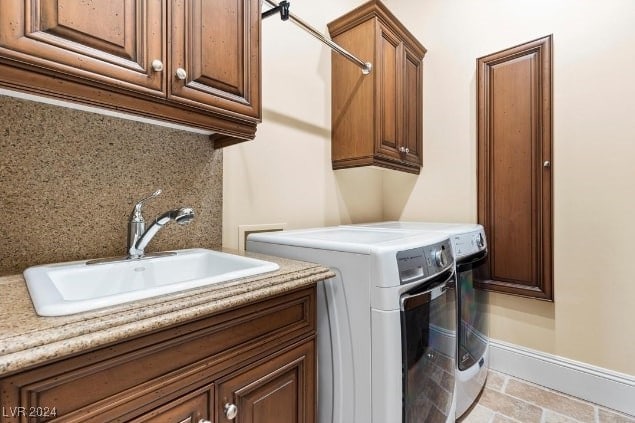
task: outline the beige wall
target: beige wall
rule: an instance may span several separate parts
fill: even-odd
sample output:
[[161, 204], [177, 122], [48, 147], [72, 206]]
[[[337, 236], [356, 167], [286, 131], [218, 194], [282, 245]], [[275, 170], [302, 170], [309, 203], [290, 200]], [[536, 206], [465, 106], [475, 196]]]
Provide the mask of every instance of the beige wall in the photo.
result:
[[[382, 214], [381, 171], [373, 169], [356, 169], [332, 172], [330, 158], [330, 50], [325, 46], [290, 22], [283, 22], [276, 16], [263, 21], [262, 36], [262, 73], [263, 122], [259, 125], [256, 140], [224, 149], [223, 245], [234, 248], [238, 247], [238, 224], [286, 223], [288, 228], [334, 225], [342, 222], [378, 220]], [[326, 0], [321, 2], [299, 1], [292, 4], [292, 11], [315, 27], [326, 32], [327, 23], [362, 2], [349, 0]]]
[[407, 187], [408, 193], [384, 189], [384, 218], [476, 221], [476, 161], [475, 58], [550, 34], [554, 43], [554, 155], [553, 159], [554, 193], [555, 300], [554, 304], [502, 295], [493, 295], [490, 311], [494, 338], [629, 374], [635, 375], [635, 282], [631, 268], [635, 210], [635, 168], [632, 163], [635, 152], [635, 81], [633, 77], [635, 34], [635, 2], [628, 0], [579, 0], [503, 1], [385, 0], [389, 6], [429, 49], [424, 64], [424, 171], [416, 181], [406, 185], [402, 175], [385, 173], [384, 187], [392, 187], [395, 181]]
[[[263, 22], [263, 122], [259, 127], [256, 141], [225, 149], [224, 158], [223, 244], [236, 247], [238, 224], [285, 222], [292, 228], [384, 219], [418, 219], [446, 221], [476, 221], [476, 157], [475, 62], [478, 57], [552, 33], [554, 37], [554, 122], [555, 304], [494, 294], [490, 310], [494, 338], [621, 372], [635, 375], [635, 282], [629, 269], [635, 212], [635, 167], [631, 166], [635, 151], [635, 87], [633, 46], [635, 42], [635, 3], [630, 0], [542, 0], [538, 1], [466, 0], [388, 0], [384, 1], [429, 50], [424, 61], [424, 167], [419, 177], [389, 171], [357, 170], [333, 172], [330, 167], [330, 52], [294, 26], [274, 18]], [[293, 7], [296, 13], [322, 30], [327, 22], [362, 2], [329, 0], [321, 2], [295, 2]]]

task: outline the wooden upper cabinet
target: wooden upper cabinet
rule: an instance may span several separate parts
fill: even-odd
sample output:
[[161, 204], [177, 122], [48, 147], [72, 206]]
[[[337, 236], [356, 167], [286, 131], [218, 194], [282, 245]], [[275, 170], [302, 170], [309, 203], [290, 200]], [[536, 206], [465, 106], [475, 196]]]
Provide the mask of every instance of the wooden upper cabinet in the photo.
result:
[[153, 71], [150, 64], [154, 59], [165, 60], [166, 31], [162, 24], [165, 20], [165, 8], [160, 0], [115, 0], [109, 1], [43, 0], [5, 0], [0, 3], [0, 44], [2, 48], [2, 55], [20, 62], [70, 77], [84, 79], [155, 95], [165, 96], [165, 85], [162, 73]]
[[334, 169], [370, 165], [375, 165], [418, 174], [422, 165], [422, 122], [423, 116], [422, 75], [422, 62], [426, 50], [414, 37], [388, 10], [382, 3], [376, 0], [371, 0], [329, 24], [329, 32], [334, 41], [362, 60], [370, 61], [374, 66], [370, 75], [363, 75], [359, 68], [336, 53], [332, 54], [332, 163]]
[[234, 140], [221, 145], [254, 138], [261, 113], [260, 92], [260, 0], [254, 0], [83, 0], [1, 0], [0, 5], [0, 86], [128, 112], [209, 130]]
[[[260, 118], [260, 91], [259, 80], [260, 58], [259, 50], [260, 42], [260, 9], [257, 2], [238, 0], [216, 0], [212, 2], [201, 0], [172, 0], [172, 15], [171, 42], [172, 72], [170, 98], [174, 100], [193, 104], [197, 106], [219, 108], [255, 118]], [[181, 69], [180, 76], [186, 75], [181, 80], [176, 74]]]

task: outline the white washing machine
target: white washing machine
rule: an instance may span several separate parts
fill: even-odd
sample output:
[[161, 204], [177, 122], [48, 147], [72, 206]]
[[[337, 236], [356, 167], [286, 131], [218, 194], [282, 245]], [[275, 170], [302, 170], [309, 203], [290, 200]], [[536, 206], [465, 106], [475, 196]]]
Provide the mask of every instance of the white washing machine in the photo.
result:
[[461, 417], [472, 405], [484, 387], [489, 366], [489, 352], [488, 323], [486, 311], [488, 300], [488, 291], [475, 289], [474, 282], [479, 267], [484, 265], [487, 257], [487, 243], [483, 227], [477, 224], [414, 222], [393, 221], [355, 225], [348, 227], [364, 227], [382, 230], [389, 229], [398, 229], [416, 231], [426, 234], [431, 233], [441, 233], [449, 236], [452, 244], [455, 261], [457, 282], [456, 284], [458, 321], [457, 335], [456, 408], [456, 418]]
[[360, 228], [330, 227], [326, 228], [253, 234], [248, 237], [246, 250], [319, 263], [331, 268], [337, 276], [318, 285], [318, 422], [323, 423], [413, 423], [454, 421], [454, 390], [456, 338], [456, 305], [454, 301], [454, 265], [448, 236], [440, 233], [417, 233], [407, 230], [383, 230]]

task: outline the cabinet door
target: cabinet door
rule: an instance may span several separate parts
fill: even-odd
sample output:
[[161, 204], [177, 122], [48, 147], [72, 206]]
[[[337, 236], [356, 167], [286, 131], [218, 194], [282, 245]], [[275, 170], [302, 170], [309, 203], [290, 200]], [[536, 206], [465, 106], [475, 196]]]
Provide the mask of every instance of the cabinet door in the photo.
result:
[[260, 119], [260, 0], [217, 0], [213, 1], [193, 0], [171, 0], [171, 54], [170, 99], [206, 109], [221, 109], [257, 119]]
[[[217, 416], [217, 422], [256, 423], [315, 423], [315, 374], [314, 341], [310, 340], [283, 354], [267, 360], [252, 368], [218, 383]], [[229, 410], [232, 406], [236, 406], [237, 412], [234, 417]]]
[[401, 160], [400, 150], [403, 128], [400, 124], [403, 113], [402, 70], [403, 64], [402, 60], [403, 50], [402, 44], [395, 34], [378, 22], [377, 33], [377, 58], [378, 66], [376, 77], [376, 90], [378, 97], [376, 105], [376, 132], [377, 136], [376, 143], [376, 153], [397, 160]]
[[404, 77], [403, 106], [404, 104], [403, 125], [403, 145], [405, 149], [404, 159], [409, 163], [418, 166], [422, 166], [422, 106], [422, 61], [404, 44], [404, 69], [403, 73]]
[[552, 149], [552, 76], [551, 35], [479, 58], [478, 66], [478, 221], [485, 227], [488, 243], [488, 261], [484, 271], [478, 275], [479, 287], [496, 291], [553, 301], [552, 175], [551, 171]]
[[213, 410], [214, 393], [213, 386], [211, 384], [194, 391], [167, 404], [130, 421], [130, 423], [155, 422], [174, 423], [198, 423], [202, 421], [211, 421], [211, 417]]
[[151, 64], [154, 59], [164, 62], [166, 41], [165, 30], [165, 8], [161, 0], [112, 0], [106, 1], [90, 0], [86, 1], [66, 0], [1, 0], [0, 5], [0, 55], [21, 64], [37, 68], [39, 72], [48, 73], [74, 80], [99, 83], [158, 96], [165, 96], [165, 85], [162, 72], [153, 70]]

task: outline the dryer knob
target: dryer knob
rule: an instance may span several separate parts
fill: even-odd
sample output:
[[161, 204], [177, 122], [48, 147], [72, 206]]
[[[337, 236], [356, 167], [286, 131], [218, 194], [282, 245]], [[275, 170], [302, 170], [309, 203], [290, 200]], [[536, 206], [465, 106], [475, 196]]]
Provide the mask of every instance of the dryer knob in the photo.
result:
[[437, 251], [436, 251], [434, 255], [436, 264], [439, 267], [445, 267], [448, 263], [447, 255], [444, 248], [441, 249]]

